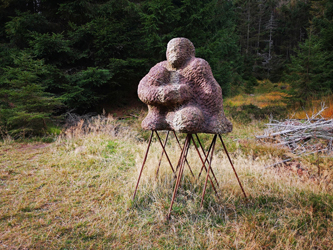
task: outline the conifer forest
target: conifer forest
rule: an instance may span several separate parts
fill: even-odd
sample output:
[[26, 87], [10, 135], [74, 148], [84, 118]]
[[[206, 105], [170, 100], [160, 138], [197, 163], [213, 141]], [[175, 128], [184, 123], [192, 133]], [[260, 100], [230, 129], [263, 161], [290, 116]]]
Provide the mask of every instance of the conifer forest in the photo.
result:
[[225, 97], [233, 96], [242, 91], [251, 94], [258, 80], [268, 79], [273, 83], [281, 81], [290, 84], [287, 102], [304, 104], [311, 98], [317, 98], [331, 93], [333, 88], [333, 0], [137, 0], [62, 0], [58, 1], [36, 0], [0, 0], [0, 126], [13, 136], [24, 131], [28, 134], [39, 134], [55, 119], [70, 111], [82, 114], [93, 111], [101, 113], [104, 107], [110, 105], [123, 105], [137, 98], [136, 92], [139, 81], [153, 65], [165, 59], [166, 45], [169, 40], [175, 37], [185, 37], [191, 40], [196, 48], [196, 56], [209, 61], [215, 78], [221, 86]]

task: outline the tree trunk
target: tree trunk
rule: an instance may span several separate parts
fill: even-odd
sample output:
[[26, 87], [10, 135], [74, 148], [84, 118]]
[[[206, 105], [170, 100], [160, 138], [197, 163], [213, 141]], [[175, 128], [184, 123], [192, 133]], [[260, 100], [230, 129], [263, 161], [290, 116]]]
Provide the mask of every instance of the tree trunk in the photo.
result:
[[248, 20], [247, 35], [247, 45], [246, 54], [248, 54], [249, 50], [249, 42], [250, 28], [250, 6], [248, 3]]

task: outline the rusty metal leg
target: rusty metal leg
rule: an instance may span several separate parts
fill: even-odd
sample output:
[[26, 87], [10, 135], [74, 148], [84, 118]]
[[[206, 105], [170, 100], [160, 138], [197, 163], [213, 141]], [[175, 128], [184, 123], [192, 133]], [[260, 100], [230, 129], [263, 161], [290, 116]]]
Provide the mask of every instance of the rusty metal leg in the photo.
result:
[[[157, 179], [159, 171], [159, 170], [162, 160], [164, 153], [163, 149], [162, 151], [159, 162], [158, 167], [156, 172], [156, 176], [155, 178]], [[169, 133], [171, 131], [167, 131], [167, 133], [164, 143], [163, 147], [164, 146], [165, 149], [166, 145], [168, 139]]]
[[[176, 171], [176, 175], [178, 170], [179, 170], [183, 160], [183, 155], [184, 155], [186, 150], [185, 149], [187, 148], [183, 147], [181, 151], [181, 153], [177, 164]], [[185, 139], [185, 143], [186, 145], [186, 141]]]
[[[200, 159], [207, 173], [207, 169], [203, 160], [199, 151], [199, 150], [196, 145], [193, 137], [191, 135], [191, 138], [198, 154], [199, 154]], [[216, 194], [217, 195], [218, 195], [217, 191], [211, 177], [209, 175], [209, 179]], [[216, 178], [215, 179], [215, 180], [218, 186], [219, 186], [219, 185]], [[212, 172], [213, 174], [213, 169]], [[214, 176], [215, 178], [215, 175]]]
[[[174, 130], [173, 133], [181, 150], [182, 150], [182, 147], [176, 134]], [[195, 177], [191, 168], [186, 158], [185, 161], [188, 166], [193, 177]]]
[[203, 147], [199, 138], [197, 134], [195, 134], [196, 138], [203, 153], [206, 158], [206, 155]]
[[136, 186], [135, 191], [133, 197], [133, 201], [134, 201], [136, 194], [137, 190], [140, 180], [144, 166], [148, 155], [149, 150], [152, 140], [154, 131], [152, 131], [149, 141], [145, 155], [142, 166], [140, 172]]
[[197, 140], [204, 155], [206, 156], [205, 152], [202, 145], [200, 140], [197, 134], [195, 134]]
[[181, 158], [179, 162], [179, 172], [175, 186], [171, 202], [167, 217], [167, 219], [169, 219], [176, 195], [179, 187], [183, 172], [185, 164], [185, 160], [187, 156], [188, 151], [190, 144], [190, 138], [189, 133], [186, 138], [185, 143], [183, 149], [183, 154], [181, 154]]
[[205, 185], [203, 190], [202, 199], [200, 206], [202, 207], [205, 194], [207, 185], [208, 177], [209, 177], [209, 173], [210, 171], [213, 158], [213, 155], [215, 147], [217, 135], [215, 135], [212, 142], [213, 143], [211, 155], [210, 162], [208, 167], [207, 174], [205, 182]]
[[156, 130], [155, 132], [162, 147], [163, 151], [166, 156], [171, 168], [173, 172], [174, 174], [175, 172], [175, 171], [170, 160], [168, 155], [165, 149], [158, 133], [157, 132]]
[[247, 197], [242, 185], [240, 181], [236, 171], [230, 157], [225, 145], [220, 134], [219, 133], [219, 137], [221, 141], [221, 142], [226, 153], [230, 163], [232, 167], [236, 177], [243, 193], [246, 199], [247, 199]]
[[[208, 162], [209, 165], [211, 163], [208, 161], [208, 157], [210, 153], [213, 143], [213, 139], [212, 142], [210, 145], [209, 149], [207, 153], [207, 156], [204, 152], [205, 158], [204, 163]], [[204, 170], [205, 164], [203, 164], [203, 166], [201, 168], [200, 172], [198, 176], [198, 178], [200, 178], [203, 168]]]
[[[207, 169], [205, 163], [202, 158], [198, 148], [196, 144], [195, 143], [193, 136], [192, 135], [192, 140], [198, 154], [205, 170], [207, 173]], [[218, 187], [219, 187], [219, 184], [215, 175], [213, 171], [214, 170], [211, 170], [214, 178]], [[205, 158], [208, 159], [207, 158], [205, 152], [203, 151]], [[196, 135], [198, 140], [200, 139], [198, 137], [197, 134]], [[213, 186], [215, 191], [217, 190], [215, 188], [214, 185]], [[209, 161], [207, 160], [207, 161], [209, 165]], [[199, 144], [201, 144], [200, 142], [199, 140]], [[211, 181], [211, 177], [209, 177], [210, 179]], [[199, 174], [198, 179], [200, 176]]]

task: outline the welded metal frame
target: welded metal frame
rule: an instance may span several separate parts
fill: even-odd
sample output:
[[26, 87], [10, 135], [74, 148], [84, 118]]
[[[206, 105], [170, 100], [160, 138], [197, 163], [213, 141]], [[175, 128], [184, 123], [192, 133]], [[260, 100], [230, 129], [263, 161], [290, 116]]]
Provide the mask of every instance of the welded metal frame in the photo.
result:
[[[182, 147], [175, 131], [172, 131], [181, 150], [181, 152], [176, 169], [175, 170], [166, 151], [166, 147], [169, 136], [169, 130], [163, 143], [157, 131], [152, 130], [142, 165], [137, 182], [133, 197], [133, 201], [134, 201], [143, 170], [146, 162], [154, 133], [155, 133], [162, 148], [162, 152], [159, 161], [158, 167], [156, 173], [156, 179], [158, 176], [159, 170], [162, 160], [163, 156], [165, 155], [173, 172], [175, 176], [176, 180], [171, 202], [167, 216], [167, 219], [169, 219], [171, 214], [172, 209], [182, 177], [186, 163], [190, 171], [192, 176], [195, 178], [194, 174], [187, 160], [187, 155], [192, 141], [198, 154], [202, 164], [198, 177], [199, 179], [203, 170], [206, 170], [206, 175], [205, 182], [202, 195], [201, 204], [202, 208], [207, 186], [209, 180], [216, 194], [218, 197], [218, 193], [214, 184], [213, 180], [215, 180], [215, 184], [219, 187], [219, 184], [212, 168], [213, 155], [214, 153], [217, 138], [218, 136], [222, 144], [224, 150], [231, 165], [240, 187], [245, 197], [247, 200], [247, 196], [241, 183], [235, 168], [226, 147], [220, 134], [215, 134], [213, 138], [209, 148], [207, 154], [206, 154], [204, 149], [197, 134], [194, 134], [201, 149], [202, 153], [204, 157], [202, 157], [199, 149], [194, 140], [193, 134], [187, 134], [183, 147]], [[213, 174], [211, 178], [210, 172]], [[208, 166], [205, 166], [207, 162]]]

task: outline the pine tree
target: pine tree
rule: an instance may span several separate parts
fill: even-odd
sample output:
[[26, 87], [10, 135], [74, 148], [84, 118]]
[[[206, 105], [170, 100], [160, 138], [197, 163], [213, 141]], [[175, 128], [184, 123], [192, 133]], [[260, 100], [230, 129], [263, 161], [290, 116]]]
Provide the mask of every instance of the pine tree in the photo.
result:
[[333, 0], [325, 0], [323, 1], [314, 1], [316, 8], [314, 8], [316, 14], [313, 22], [314, 27], [316, 27], [321, 46], [321, 52], [325, 57], [326, 63], [323, 67], [322, 81], [327, 82], [329, 85], [331, 90], [333, 91]]
[[200, 1], [196, 0], [185, 0], [181, 10], [181, 22], [179, 25], [180, 34], [183, 34], [193, 42], [196, 48], [196, 52], [197, 56], [203, 58], [209, 62], [216, 80], [221, 86], [223, 90], [223, 95], [227, 96], [236, 93], [236, 90], [242, 81], [243, 69], [243, 59], [240, 53], [240, 47], [238, 43], [238, 37], [235, 32], [236, 24], [235, 8], [232, 2], [223, 0]]
[[291, 97], [290, 99], [294, 102], [298, 102], [302, 105], [306, 105], [307, 100], [312, 97], [317, 98], [332, 92], [333, 88], [333, 66], [332, 62], [333, 56], [333, 37], [332, 33], [333, 29], [333, 0], [319, 0], [311, 2], [311, 13], [312, 17], [308, 31], [308, 37], [304, 43], [300, 43], [296, 55], [291, 57], [292, 62], [289, 69], [289, 73], [286, 78], [292, 84], [292, 90], [290, 91]]
[[67, 90], [62, 97], [65, 103], [69, 106], [78, 110], [88, 110], [92, 107], [97, 105], [102, 98], [109, 95], [105, 92], [104, 95], [96, 95], [96, 93], [100, 87], [106, 84], [112, 78], [112, 74], [109, 70], [105, 69], [100, 69], [91, 67], [72, 75], [67, 75], [68, 84], [66, 87]]
[[302, 106], [306, 105], [308, 100], [312, 98], [317, 98], [330, 92], [330, 85], [329, 81], [325, 80], [325, 68], [327, 68], [327, 63], [326, 56], [321, 50], [321, 44], [320, 39], [316, 36], [310, 34], [309, 38], [303, 43], [299, 44], [299, 48], [295, 56], [291, 56], [291, 63], [289, 66], [289, 73], [286, 77], [286, 80], [291, 83], [291, 89], [289, 93], [292, 96], [289, 98], [292, 103], [298, 102]]
[[28, 53], [23, 51], [18, 56], [14, 58], [14, 67], [6, 67], [3, 74], [0, 79], [0, 126], [11, 135], [15, 137], [25, 135], [37, 135], [45, 133], [50, 122], [52, 112], [56, 109], [61, 106], [61, 102], [59, 98], [55, 98], [51, 93], [45, 91], [46, 88], [45, 83], [48, 79], [49, 75], [48, 67], [44, 64], [43, 60], [36, 60]]

